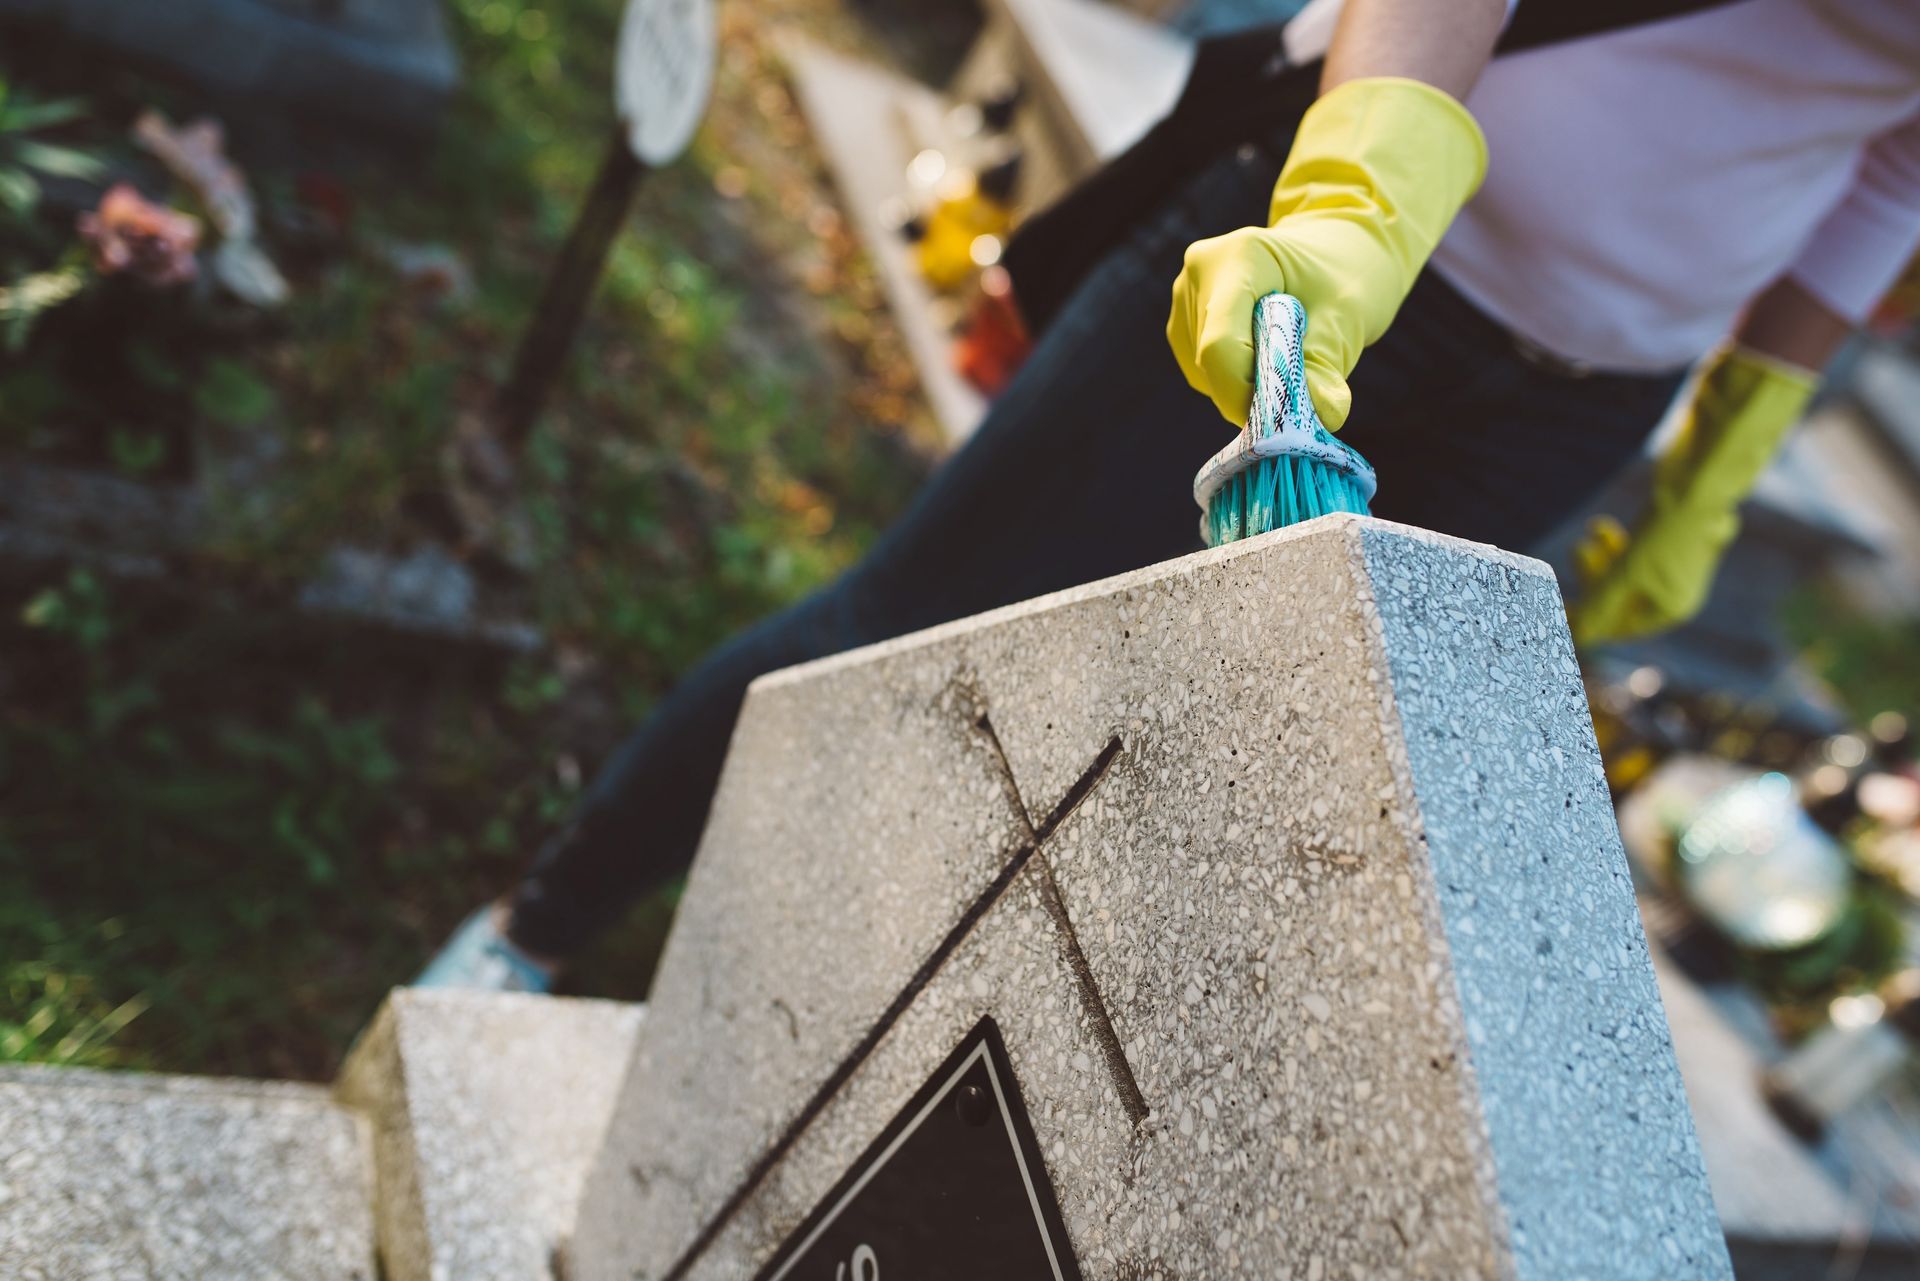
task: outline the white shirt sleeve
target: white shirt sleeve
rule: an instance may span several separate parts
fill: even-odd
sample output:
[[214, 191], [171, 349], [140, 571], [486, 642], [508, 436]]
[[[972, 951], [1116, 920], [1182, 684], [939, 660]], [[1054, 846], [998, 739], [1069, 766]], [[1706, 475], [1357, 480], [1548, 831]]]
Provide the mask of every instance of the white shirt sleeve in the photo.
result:
[[1853, 186], [1820, 224], [1788, 273], [1792, 279], [1837, 313], [1856, 325], [1862, 324], [1920, 247], [1920, 114], [1873, 139], [1864, 152]]

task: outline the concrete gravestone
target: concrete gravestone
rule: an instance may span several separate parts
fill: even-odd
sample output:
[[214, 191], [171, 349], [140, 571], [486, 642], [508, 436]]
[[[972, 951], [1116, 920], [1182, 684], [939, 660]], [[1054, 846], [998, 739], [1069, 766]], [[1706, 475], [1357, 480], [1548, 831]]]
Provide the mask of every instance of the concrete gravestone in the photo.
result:
[[570, 1279], [993, 1276], [1694, 1278], [1730, 1275], [1615, 831], [1554, 580], [1535, 562], [1373, 521], [1335, 517], [763, 679], [748, 697], [707, 832], [567, 1255]]

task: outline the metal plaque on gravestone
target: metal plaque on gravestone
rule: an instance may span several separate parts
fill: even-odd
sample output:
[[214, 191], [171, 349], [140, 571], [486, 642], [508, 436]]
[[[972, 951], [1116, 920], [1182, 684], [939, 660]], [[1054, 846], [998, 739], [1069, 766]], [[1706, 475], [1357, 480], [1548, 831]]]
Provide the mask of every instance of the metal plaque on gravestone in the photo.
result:
[[616, 102], [633, 155], [654, 168], [670, 162], [686, 147], [702, 117], [711, 87], [715, 57], [715, 18], [712, 0], [632, 0], [625, 13], [620, 31], [616, 73]]
[[763, 1268], [755, 1281], [977, 1281], [985, 1277], [1081, 1281], [1055, 1200], [997, 1025], [989, 1017], [978, 1024]]

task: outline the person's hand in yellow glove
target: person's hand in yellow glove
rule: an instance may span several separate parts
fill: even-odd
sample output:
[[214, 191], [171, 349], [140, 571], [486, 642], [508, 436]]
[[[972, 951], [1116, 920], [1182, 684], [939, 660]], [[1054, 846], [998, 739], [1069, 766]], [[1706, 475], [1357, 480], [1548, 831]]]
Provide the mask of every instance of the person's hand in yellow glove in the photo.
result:
[[1309, 389], [1324, 425], [1336, 430], [1346, 421], [1351, 399], [1346, 380], [1364, 347], [1382, 336], [1446, 228], [1485, 175], [1486, 147], [1477, 123], [1454, 97], [1421, 81], [1390, 76], [1348, 80], [1323, 95], [1304, 116], [1270, 201], [1269, 227], [1249, 227], [1191, 244], [1174, 288], [1166, 336], [1189, 384], [1210, 397], [1227, 420], [1245, 426], [1253, 388], [1253, 304], [1275, 290], [1298, 297], [1308, 316], [1303, 357]]
[[1649, 506], [1631, 535], [1612, 517], [1596, 518], [1575, 553], [1575, 569], [1583, 590], [1568, 612], [1574, 638], [1582, 646], [1640, 638], [1691, 620], [1704, 604], [1720, 557], [1739, 529], [1738, 506], [1769, 464], [1817, 386], [1817, 374], [1738, 345], [1717, 352], [1700, 375], [1679, 433], [1655, 464]]

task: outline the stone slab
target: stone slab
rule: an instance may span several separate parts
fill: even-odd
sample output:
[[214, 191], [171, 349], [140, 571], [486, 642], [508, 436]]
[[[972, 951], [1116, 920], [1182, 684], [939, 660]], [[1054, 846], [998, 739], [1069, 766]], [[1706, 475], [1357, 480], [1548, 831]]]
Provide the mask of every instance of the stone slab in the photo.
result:
[[[204, 494], [191, 486], [132, 481], [103, 472], [9, 461], [0, 471], [0, 581], [43, 581], [48, 570], [79, 563], [133, 585], [180, 591], [185, 565], [204, 555]], [[330, 624], [373, 628], [436, 642], [457, 642], [524, 653], [538, 649], [545, 641], [538, 628], [505, 613], [464, 564], [432, 544], [399, 555], [336, 544], [293, 597], [293, 605]]]
[[598, 1147], [644, 1015], [642, 1006], [521, 994], [396, 988], [350, 1055], [335, 1090], [339, 1099], [372, 1119], [378, 1186], [378, 1229], [385, 1281], [552, 1281], [552, 1256], [577, 1207], [586, 1171]]
[[1104, 1281], [1147, 1276], [1716, 1278], [1730, 1275], [1617, 838], [1555, 583], [1539, 563], [1371, 520], [1340, 516], [764, 678], [749, 693], [703, 845], [653, 991], [651, 1021], [627, 1079], [568, 1251], [573, 1281], [752, 1275], [984, 1013], [1000, 1024], [1083, 1276]]
[[957, 444], [972, 434], [985, 412], [985, 398], [953, 367], [951, 336], [936, 318], [936, 296], [919, 272], [911, 249], [883, 217], [888, 202], [903, 197], [907, 166], [921, 146], [906, 126], [908, 117], [942, 119], [949, 105], [937, 93], [914, 81], [872, 64], [843, 56], [790, 31], [777, 41], [782, 60], [790, 75], [797, 98], [836, 182], [848, 213], [876, 267], [890, 307], [906, 341], [927, 398], [950, 443]]
[[137, 1277], [145, 1281], [372, 1281], [376, 1277], [368, 1143], [361, 1124], [317, 1087], [51, 1069], [13, 1069], [0, 1078], [0, 1275], [11, 1281], [86, 1281]]

